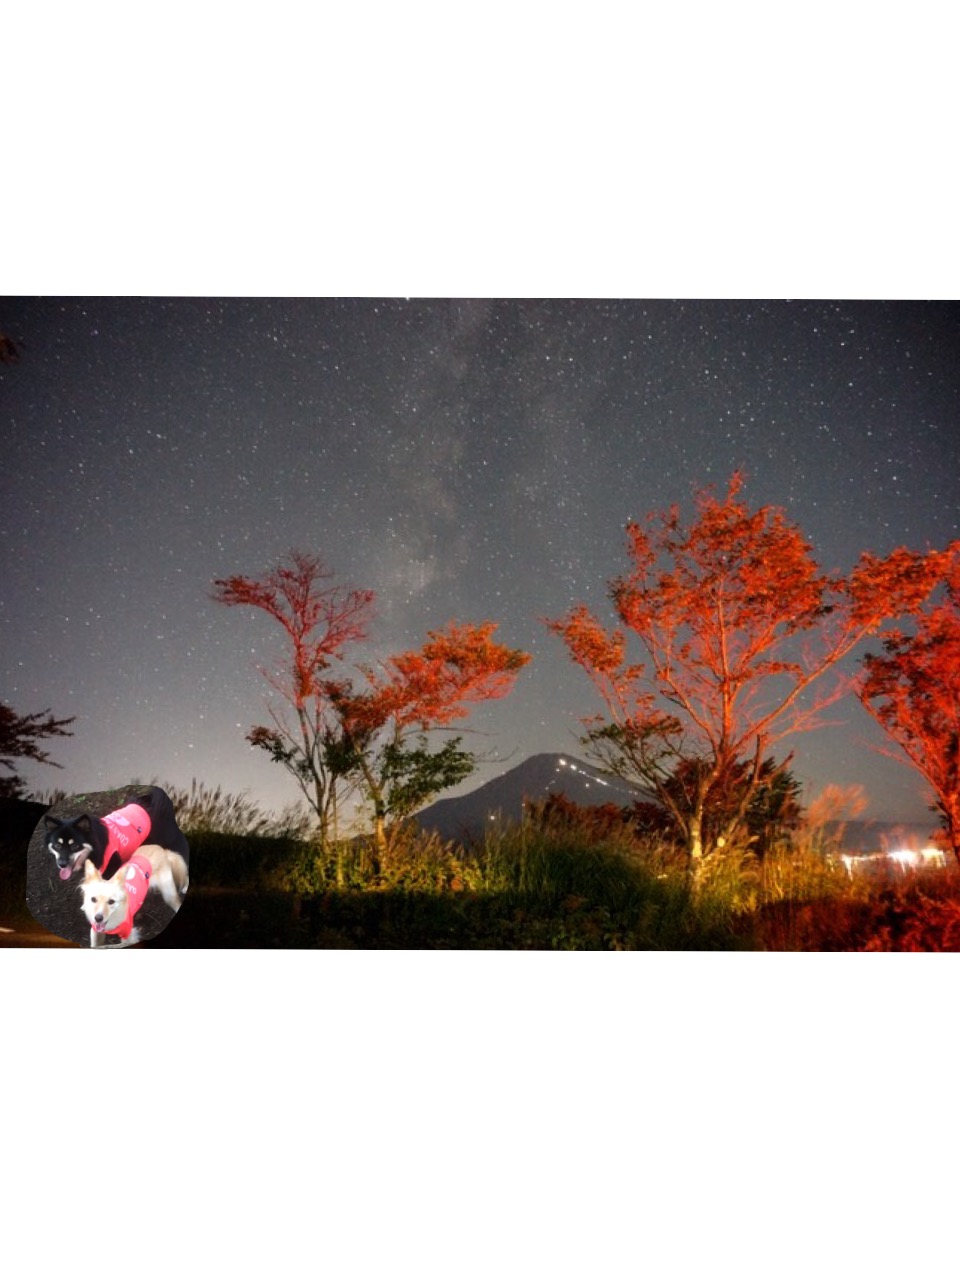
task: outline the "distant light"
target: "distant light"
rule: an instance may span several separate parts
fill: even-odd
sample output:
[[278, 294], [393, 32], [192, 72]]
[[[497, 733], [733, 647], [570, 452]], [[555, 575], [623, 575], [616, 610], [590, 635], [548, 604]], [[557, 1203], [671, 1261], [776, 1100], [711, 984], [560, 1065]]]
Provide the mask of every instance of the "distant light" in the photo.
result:
[[567, 763], [565, 759], [560, 757], [559, 764], [561, 767], [565, 767]]
[[943, 850], [931, 845], [918, 850], [906, 848], [866, 854], [841, 854], [840, 859], [851, 876], [855, 868], [865, 867], [868, 863], [883, 862], [891, 862], [897, 864], [902, 869], [928, 865], [943, 867], [947, 864]]
[[914, 851], [909, 849], [901, 849], [892, 851], [888, 854], [889, 858], [897, 862], [902, 866], [916, 865], [920, 855]]
[[943, 851], [933, 846], [926, 846], [918, 851], [909, 849], [902, 849], [890, 852], [888, 856], [902, 865], [917, 865], [921, 863], [933, 863], [937, 865], [945, 865]]

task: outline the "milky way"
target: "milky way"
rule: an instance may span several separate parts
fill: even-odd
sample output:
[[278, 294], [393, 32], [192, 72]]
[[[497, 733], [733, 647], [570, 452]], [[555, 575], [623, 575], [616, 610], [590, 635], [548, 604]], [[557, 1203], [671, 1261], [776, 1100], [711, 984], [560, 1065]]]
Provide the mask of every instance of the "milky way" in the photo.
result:
[[[22, 770], [32, 788], [101, 789], [137, 777], [188, 785], [193, 776], [277, 808], [297, 797], [293, 781], [243, 741], [246, 728], [263, 718], [267, 691], [255, 669], [279, 649], [268, 620], [210, 602], [214, 577], [262, 571], [292, 546], [319, 553], [345, 582], [377, 591], [379, 612], [370, 655], [409, 646], [452, 618], [498, 620], [502, 639], [535, 655], [511, 697], [472, 716], [469, 746], [512, 764], [537, 750], [573, 751], [580, 718], [596, 710], [589, 687], [539, 621], [583, 600], [604, 613], [606, 581], [624, 568], [623, 524], [745, 469], [748, 502], [781, 504], [809, 538], [823, 567], [847, 570], [860, 552], [943, 545], [960, 535], [960, 309], [950, 303], [10, 298], [0, 301], [0, 330], [20, 344], [20, 362], [0, 367], [0, 410], [4, 437], [0, 697], [22, 714], [43, 709], [76, 717], [73, 737], [50, 744], [62, 771], [29, 764]], [[796, 741], [796, 771], [811, 792], [829, 781], [864, 784], [876, 816], [914, 821], [926, 813], [922, 786], [911, 772], [871, 752], [878, 735], [854, 703], [836, 708], [840, 725]], [[466, 786], [478, 785], [503, 768], [491, 758]]]

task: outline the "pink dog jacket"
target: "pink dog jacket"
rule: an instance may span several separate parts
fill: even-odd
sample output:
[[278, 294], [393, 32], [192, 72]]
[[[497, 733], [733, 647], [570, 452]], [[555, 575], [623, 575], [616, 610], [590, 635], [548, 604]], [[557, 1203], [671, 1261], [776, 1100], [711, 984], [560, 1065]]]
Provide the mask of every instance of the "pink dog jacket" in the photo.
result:
[[124, 920], [115, 928], [102, 931], [125, 939], [129, 937], [133, 927], [134, 917], [142, 905], [149, 887], [149, 882], [152, 869], [148, 860], [140, 854], [133, 854], [129, 861], [116, 875], [115, 879], [122, 879], [127, 895], [127, 911]]
[[105, 871], [114, 853], [118, 853], [122, 864], [129, 862], [131, 856], [148, 838], [151, 827], [150, 817], [140, 805], [132, 803], [101, 818], [108, 831], [108, 843], [103, 856], [102, 866]]

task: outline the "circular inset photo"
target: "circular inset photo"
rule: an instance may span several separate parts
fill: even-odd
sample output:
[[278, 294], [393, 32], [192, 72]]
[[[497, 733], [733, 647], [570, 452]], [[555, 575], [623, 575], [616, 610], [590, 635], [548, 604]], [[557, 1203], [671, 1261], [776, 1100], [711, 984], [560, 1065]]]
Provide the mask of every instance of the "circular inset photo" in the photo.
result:
[[27, 851], [27, 905], [34, 918], [47, 929], [72, 942], [94, 948], [131, 946], [159, 935], [182, 905], [189, 884], [189, 845], [177, 823], [172, 801], [160, 787], [134, 787], [70, 796], [54, 804], [36, 826]]

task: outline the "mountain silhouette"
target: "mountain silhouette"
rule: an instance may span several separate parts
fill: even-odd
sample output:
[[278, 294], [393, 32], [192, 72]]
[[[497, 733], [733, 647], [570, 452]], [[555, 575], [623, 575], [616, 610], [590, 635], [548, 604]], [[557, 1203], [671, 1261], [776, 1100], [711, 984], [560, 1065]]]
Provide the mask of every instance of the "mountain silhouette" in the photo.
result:
[[[582, 806], [609, 804], [626, 807], [646, 797], [641, 789], [569, 754], [542, 753], [531, 756], [515, 767], [461, 797], [440, 799], [414, 816], [421, 829], [437, 833], [443, 840], [477, 840], [488, 829], [522, 821], [524, 801], [541, 801], [553, 794], [562, 794], [575, 803]], [[899, 823], [871, 820], [853, 820], [842, 823], [828, 823], [824, 835], [829, 843], [835, 839], [846, 852], [857, 854], [905, 847], [919, 848], [928, 843], [935, 823]]]
[[477, 839], [490, 827], [522, 821], [524, 800], [539, 801], [553, 794], [563, 794], [578, 805], [598, 805], [610, 803], [620, 806], [630, 806], [642, 793], [624, 781], [570, 755], [539, 753], [464, 796], [439, 800], [416, 815], [416, 820], [423, 829], [435, 832], [445, 840]]

